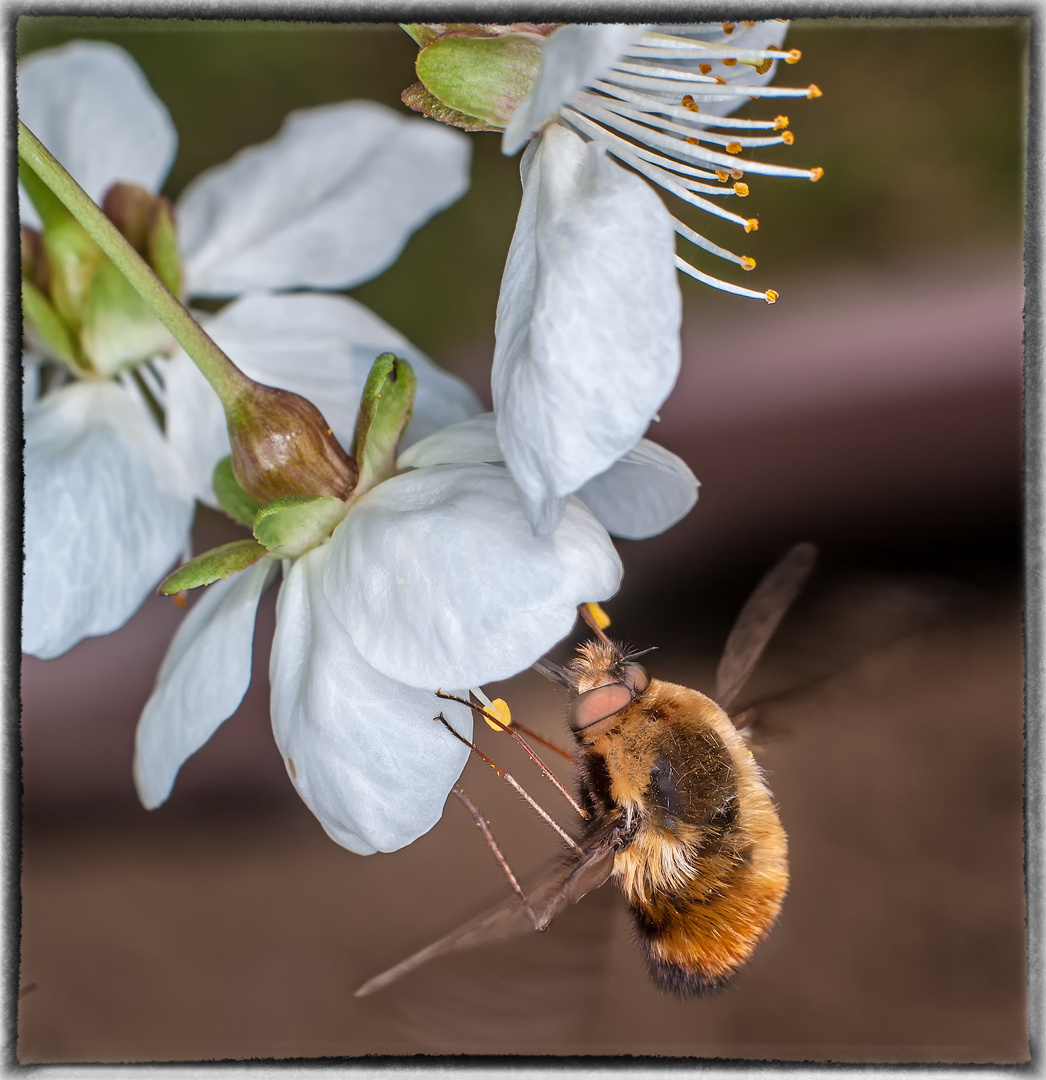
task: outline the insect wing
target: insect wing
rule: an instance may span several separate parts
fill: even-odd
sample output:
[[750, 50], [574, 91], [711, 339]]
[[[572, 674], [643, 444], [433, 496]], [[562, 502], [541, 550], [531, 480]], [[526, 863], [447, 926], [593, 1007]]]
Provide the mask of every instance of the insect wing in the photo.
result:
[[429, 961], [441, 955], [512, 937], [529, 931], [546, 929], [554, 917], [569, 903], [578, 901], [587, 893], [604, 884], [612, 872], [615, 852], [611, 839], [602, 830], [586, 842], [581, 855], [557, 867], [527, 895], [536, 923], [520, 899], [515, 896], [473, 919], [382, 973], [367, 981], [355, 991], [355, 996], [362, 997], [381, 989]]
[[717, 671], [714, 698], [721, 708], [728, 711], [750, 676], [775, 630], [809, 578], [817, 558], [817, 551], [813, 544], [802, 543], [791, 548], [775, 567], [764, 577], [744, 605], [728, 637]]

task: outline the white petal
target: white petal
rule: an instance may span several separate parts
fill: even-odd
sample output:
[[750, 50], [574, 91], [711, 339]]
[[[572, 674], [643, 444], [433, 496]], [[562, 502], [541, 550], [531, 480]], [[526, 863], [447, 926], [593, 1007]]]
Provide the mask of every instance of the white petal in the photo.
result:
[[507, 125], [501, 148], [506, 155], [514, 153], [557, 114], [560, 107], [574, 92], [589, 83], [614, 62], [623, 49], [640, 38], [645, 28], [641, 25], [611, 24], [584, 25], [570, 24], [557, 29], [548, 38], [543, 50], [540, 70], [530, 94], [520, 104]]
[[[177, 148], [177, 135], [164, 104], [156, 97], [139, 68], [125, 51], [110, 43], [81, 41], [31, 54], [19, 64], [17, 79], [18, 115], [97, 203], [113, 183], [121, 181], [158, 191], [171, 167]], [[39, 219], [25, 195], [19, 191], [21, 221], [38, 228]]]
[[577, 492], [577, 497], [583, 501], [612, 535], [626, 539], [644, 539], [661, 533], [682, 519], [697, 502], [698, 481], [684, 461], [676, 455], [647, 439], [642, 439], [638, 445], [604, 473], [592, 479]]
[[394, 260], [412, 232], [431, 216], [460, 197], [467, 188], [470, 147], [465, 135], [423, 119], [408, 119], [374, 102], [351, 102], [292, 113], [275, 139], [242, 151], [225, 164], [205, 172], [188, 187], [177, 205], [182, 243], [191, 295], [226, 296], [253, 290], [297, 287], [346, 288], [375, 276]]
[[25, 557], [23, 600], [23, 650], [45, 659], [57, 656], [86, 636], [108, 633], [123, 625], [183, 550], [194, 507], [179, 463], [140, 402], [118, 385], [75, 383], [47, 396], [25, 415]]
[[434, 465], [473, 462], [500, 463], [505, 459], [497, 441], [494, 414], [489, 411], [433, 433], [400, 454], [397, 464], [401, 468], [420, 468]]
[[172, 358], [152, 361], [164, 382], [166, 412], [166, 434], [171, 447], [181, 460], [190, 480], [194, 496], [202, 502], [217, 506], [212, 484], [213, 472], [217, 462], [231, 453], [224, 411], [215, 392], [186, 353], [179, 351]]
[[254, 624], [259, 600], [276, 564], [266, 557], [247, 570], [206, 587], [177, 630], [165, 657], [154, 690], [142, 712], [135, 739], [134, 780], [144, 807], [152, 809], [167, 800], [179, 769], [238, 707], [251, 681]]
[[568, 498], [561, 525], [548, 537], [535, 536], [524, 516], [508, 473], [497, 465], [442, 465], [403, 473], [362, 495], [333, 535], [324, 592], [364, 658], [384, 674], [418, 687], [475, 685], [510, 676], [524, 669], [570, 631], [580, 602], [608, 598], [620, 586], [621, 564], [606, 531], [579, 501]]
[[437, 699], [432, 689], [416, 690], [384, 677], [365, 663], [327, 603], [321, 583], [330, 545], [310, 551], [293, 565], [280, 591], [270, 668], [272, 721], [276, 740], [294, 786], [333, 840], [358, 854], [398, 850], [429, 830], [439, 820], [448, 794], [463, 769], [469, 750], [433, 719], [442, 711], [462, 736], [471, 737], [471, 711], [466, 707]]
[[638, 441], [673, 385], [679, 370], [681, 303], [674, 262], [675, 238], [672, 218], [646, 183], [609, 160], [596, 143], [587, 144], [562, 126], [550, 126], [542, 136], [525, 181], [522, 203], [504, 274], [498, 306], [492, 384], [498, 439], [535, 528], [554, 526], [555, 502], [609, 467]]

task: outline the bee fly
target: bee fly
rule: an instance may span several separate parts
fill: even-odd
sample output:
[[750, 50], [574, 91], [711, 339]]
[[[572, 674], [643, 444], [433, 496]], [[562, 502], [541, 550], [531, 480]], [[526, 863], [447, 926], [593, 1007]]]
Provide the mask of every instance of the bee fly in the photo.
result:
[[[533, 929], [544, 930], [559, 911], [614, 876], [623, 890], [654, 981], [663, 989], [689, 996], [721, 988], [746, 961], [773, 926], [788, 887], [787, 840], [769, 791], [742, 734], [751, 713], [730, 719], [728, 713], [774, 630], [812, 570], [817, 553], [811, 544], [793, 547], [759, 585], [742, 610], [730, 634], [717, 671], [715, 701], [690, 688], [650, 678], [636, 657], [608, 639], [588, 614], [596, 639], [582, 644], [568, 669], [543, 658], [533, 666], [571, 691], [570, 724], [577, 744], [578, 800], [587, 824], [571, 858], [526, 895], [517, 884], [479, 813], [461, 794], [518, 894], [359, 987], [357, 997], [379, 989], [437, 955]], [[498, 722], [477, 703], [476, 710]]]

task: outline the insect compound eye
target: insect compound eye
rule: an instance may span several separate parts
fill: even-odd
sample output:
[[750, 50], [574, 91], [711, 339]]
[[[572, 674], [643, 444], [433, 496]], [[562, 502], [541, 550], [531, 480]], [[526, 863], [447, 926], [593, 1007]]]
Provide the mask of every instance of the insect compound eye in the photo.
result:
[[600, 721], [610, 717], [627, 707], [633, 700], [633, 690], [626, 682], [618, 682], [597, 687], [581, 694], [572, 705], [570, 715], [570, 724], [574, 731], [581, 731]]

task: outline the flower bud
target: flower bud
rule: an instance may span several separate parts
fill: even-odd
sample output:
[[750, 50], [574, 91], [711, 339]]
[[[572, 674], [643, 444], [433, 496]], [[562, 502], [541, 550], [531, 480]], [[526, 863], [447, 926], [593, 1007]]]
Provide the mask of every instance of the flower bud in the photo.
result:
[[331, 495], [344, 500], [355, 489], [358, 475], [356, 463], [341, 447], [319, 410], [308, 400], [291, 392], [254, 383], [227, 412], [233, 472], [243, 490], [263, 504], [290, 495]]
[[[147, 304], [69, 212], [29, 169], [19, 175], [44, 223], [42, 236], [29, 228], [22, 231], [24, 317], [28, 338], [48, 355], [62, 360], [76, 372], [108, 375], [145, 361], [171, 346], [172, 338]], [[103, 199], [103, 211], [176, 295], [180, 294], [182, 276], [174, 224], [168, 201], [132, 184], [115, 184]]]
[[403, 99], [408, 106], [446, 123], [472, 130], [502, 130], [520, 103], [530, 92], [539, 69], [546, 35], [556, 28], [556, 24], [411, 24], [407, 29], [421, 46], [415, 67], [421, 82], [404, 92]]
[[102, 202], [103, 211], [175, 296], [181, 297], [183, 275], [177, 245], [177, 236], [170, 201], [164, 196], [154, 195], [145, 189], [131, 184], [117, 183], [110, 188]]

